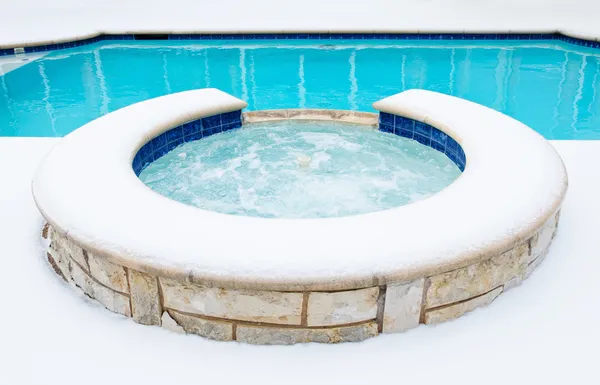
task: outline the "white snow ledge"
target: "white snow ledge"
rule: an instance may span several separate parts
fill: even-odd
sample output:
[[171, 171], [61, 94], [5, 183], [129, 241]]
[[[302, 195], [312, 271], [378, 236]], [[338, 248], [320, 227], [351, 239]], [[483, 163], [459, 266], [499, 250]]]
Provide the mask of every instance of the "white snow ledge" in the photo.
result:
[[373, 106], [381, 111], [426, 122], [451, 136], [462, 146], [467, 158], [466, 170], [454, 183], [430, 198], [390, 210], [348, 217], [321, 219], [271, 219], [234, 216], [206, 211], [171, 200], [152, 191], [137, 178], [132, 169], [132, 159], [140, 147], [154, 137], [187, 121], [244, 108], [246, 103], [216, 89], [203, 89], [169, 95], [134, 104], [92, 121], [65, 137], [42, 162], [34, 177], [32, 188], [37, 206], [54, 229], [87, 251], [123, 266], [157, 276], [229, 288], [291, 291], [296, 290], [342, 290], [405, 282], [454, 270], [498, 255], [530, 239], [559, 209], [567, 189], [567, 175], [561, 159], [548, 141], [522, 123], [491, 109], [457, 98], [423, 90], [410, 90], [379, 101]]

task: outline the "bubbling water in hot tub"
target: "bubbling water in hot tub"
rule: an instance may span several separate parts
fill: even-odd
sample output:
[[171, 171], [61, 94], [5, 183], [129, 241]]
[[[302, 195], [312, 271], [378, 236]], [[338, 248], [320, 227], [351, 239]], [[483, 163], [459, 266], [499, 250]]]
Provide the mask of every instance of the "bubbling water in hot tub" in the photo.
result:
[[175, 200], [204, 209], [228, 214], [274, 218], [315, 218], [347, 216], [389, 209], [423, 199], [438, 192], [451, 183], [461, 174], [459, 168], [442, 153], [411, 140], [365, 127], [332, 122], [320, 123], [291, 121], [287, 122], [249, 124], [241, 129], [218, 134], [179, 146], [145, 168], [139, 178], [156, 192]]

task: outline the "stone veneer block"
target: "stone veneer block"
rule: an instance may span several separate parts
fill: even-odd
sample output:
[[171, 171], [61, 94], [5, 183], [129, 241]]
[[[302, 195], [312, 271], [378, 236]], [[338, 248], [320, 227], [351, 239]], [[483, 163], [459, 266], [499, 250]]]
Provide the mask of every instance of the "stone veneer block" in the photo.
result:
[[79, 264], [84, 270], [89, 271], [89, 268], [86, 256], [84, 253], [83, 249], [79, 247], [60, 234], [54, 229], [51, 233], [52, 237], [51, 241], [54, 249], [62, 253], [66, 253], [69, 257]]
[[130, 269], [128, 269], [128, 274], [130, 289], [132, 318], [139, 323], [147, 325], [160, 325], [162, 311], [159, 294], [158, 281], [156, 277]]
[[182, 327], [185, 332], [195, 334], [215, 340], [224, 341], [231, 341], [233, 338], [233, 323], [229, 322], [204, 319], [179, 313], [175, 311], [168, 312], [170, 316], [178, 325]]
[[298, 120], [323, 120], [328, 121], [336, 119], [337, 115], [340, 115], [340, 112], [333, 110], [318, 110], [306, 109], [308, 110], [300, 109], [288, 109], [287, 114], [289, 119]]
[[244, 124], [257, 122], [272, 121], [276, 121], [287, 120], [287, 110], [272, 110], [252, 111], [243, 113], [243, 120]]
[[167, 308], [207, 316], [239, 320], [280, 324], [301, 324], [301, 318], [303, 293], [276, 292], [249, 290], [234, 290], [202, 286], [193, 284], [183, 284], [173, 280], [161, 277], [160, 282], [163, 294], [163, 305]]
[[383, 333], [393, 333], [402, 332], [415, 327], [419, 325], [425, 278], [421, 278], [408, 283], [387, 285], [385, 296], [385, 306], [383, 316]]
[[339, 292], [312, 292], [309, 294], [307, 310], [307, 326], [313, 326], [338, 325], [363, 321], [375, 318], [377, 313], [377, 299], [379, 291], [378, 287]]
[[62, 276], [67, 282], [72, 283], [71, 270], [70, 272], [69, 258], [62, 253], [51, 247], [47, 251], [50, 257], [54, 262], [53, 268], [58, 268], [62, 274]]
[[121, 266], [110, 262], [102, 257], [96, 256], [92, 253], [88, 253], [88, 265], [92, 276], [102, 284], [116, 291], [124, 293], [129, 293], [129, 291], [125, 269]]
[[237, 341], [254, 344], [273, 344], [286, 345], [298, 343], [316, 342], [323, 343], [357, 342], [378, 335], [377, 324], [375, 321], [362, 324], [344, 327], [340, 327], [316, 329], [282, 328], [262, 326], [240, 325], [237, 326]]
[[529, 251], [528, 242], [518, 245], [504, 253], [481, 262], [456, 270], [430, 277], [426, 295], [426, 308], [435, 307], [465, 300], [487, 292], [512, 280], [521, 278], [527, 266]]
[[534, 236], [531, 241], [531, 256], [529, 262], [533, 261], [543, 254], [548, 248], [554, 236], [556, 228], [557, 220], [559, 213], [551, 216], [542, 227]]
[[167, 311], [164, 311], [161, 318], [161, 326], [166, 329], [177, 333], [185, 333], [185, 330], [171, 317]]
[[98, 283], [92, 278], [75, 263], [70, 263], [70, 272], [71, 278], [74, 284], [83, 290], [85, 294], [97, 300], [101, 303], [108, 309], [114, 312], [127, 316], [131, 316], [130, 308], [129, 297], [112, 290]]
[[544, 252], [535, 259], [526, 267], [523, 279], [524, 279], [528, 278], [531, 274], [545, 259], [548, 253], [548, 249], [547, 248]]
[[425, 312], [425, 324], [436, 324], [457, 318], [468, 312], [473, 310], [479, 307], [489, 305], [503, 290], [502, 286], [495, 289], [487, 293], [473, 299], [456, 304], [443, 307]]

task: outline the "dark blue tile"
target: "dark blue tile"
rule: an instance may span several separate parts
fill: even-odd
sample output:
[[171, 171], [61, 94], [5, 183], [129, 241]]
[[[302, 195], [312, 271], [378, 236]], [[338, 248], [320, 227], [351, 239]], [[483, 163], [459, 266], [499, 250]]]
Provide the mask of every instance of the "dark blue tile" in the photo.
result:
[[415, 122], [413, 119], [407, 118], [400, 116], [395, 116], [395, 121], [394, 126], [395, 124], [396, 129], [400, 129], [405, 130], [414, 131], [414, 126]]
[[458, 158], [463, 164], [466, 163], [466, 156], [462, 148], [459, 148], [459, 151], [457, 153]]
[[242, 121], [241, 120], [241, 111], [237, 110], [239, 111], [228, 112], [228, 113], [221, 114], [221, 124], [223, 124], [224, 125]]
[[381, 124], [394, 125], [394, 115], [387, 113], [381, 112], [379, 117], [379, 121]]
[[151, 144], [152, 148], [160, 148], [167, 144], [167, 133], [163, 133], [151, 140]]
[[171, 149], [168, 144], [158, 149], [155, 149], [153, 153], [153, 158], [152, 160], [154, 161], [158, 159], [168, 152]]
[[466, 164], [465, 159], [461, 158], [460, 155], [457, 155], [457, 161], [455, 162], [461, 171], [465, 171], [464, 170]]
[[396, 135], [410, 139], [413, 139], [414, 133], [414, 131], [413, 130], [409, 130], [397, 127], [395, 129], [395, 133]]
[[434, 127], [432, 127], [431, 136], [432, 141], [436, 142], [445, 147], [447, 138], [447, 135], [443, 132]]
[[431, 137], [432, 127], [429, 125], [423, 122], [415, 121], [414, 127], [415, 133], [423, 136], [429, 138]]
[[192, 121], [184, 125], [184, 130], [183, 134], [185, 138], [196, 133], [201, 132], [202, 128], [201, 121], [200, 119], [198, 120]]
[[436, 150], [440, 152], [444, 153], [445, 148], [446, 147], [441, 144], [432, 140], [430, 144], [431, 147]]
[[383, 132], [392, 133], [394, 133], [394, 129], [393, 125], [386, 124], [382, 123], [380, 123], [379, 126], [379, 130]]
[[142, 159], [140, 155], [139, 157], [139, 151], [134, 158], [134, 159], [132, 162], [132, 167], [135, 171], [136, 170], [140, 169], [142, 164]]
[[192, 121], [182, 125], [183, 132], [183, 136], [184, 138], [194, 133], [195, 126], [193, 121]]
[[153, 151], [153, 148], [151, 143], [147, 143], [141, 147], [136, 155], [136, 156], [139, 155], [140, 159], [140, 161], [144, 161], [151, 160]]
[[202, 137], [206, 137], [211, 135], [215, 132], [213, 132], [213, 128], [209, 128], [203, 127], [202, 132]]
[[202, 138], [202, 132], [200, 131], [198, 132], [196, 132], [186, 137], [185, 136], [185, 141], [188, 142], [198, 140]]
[[173, 140], [167, 144], [169, 150], [174, 148], [183, 143], [184, 143], [184, 139], [183, 135], [177, 137]]
[[422, 144], [428, 146], [430, 146], [431, 140], [430, 138], [419, 134], [416, 131], [413, 138], [413, 139]]
[[221, 124], [220, 115], [216, 115], [212, 116], [206, 117], [202, 119], [202, 127], [205, 128], [212, 128], [220, 125]]
[[448, 135], [446, 146], [448, 151], [456, 153], [457, 152], [458, 152], [460, 146], [458, 144], [454, 139], [449, 136]]
[[182, 126], [178, 126], [166, 132], [167, 139], [167, 143], [172, 143], [178, 141], [179, 139], [183, 139], [183, 131]]

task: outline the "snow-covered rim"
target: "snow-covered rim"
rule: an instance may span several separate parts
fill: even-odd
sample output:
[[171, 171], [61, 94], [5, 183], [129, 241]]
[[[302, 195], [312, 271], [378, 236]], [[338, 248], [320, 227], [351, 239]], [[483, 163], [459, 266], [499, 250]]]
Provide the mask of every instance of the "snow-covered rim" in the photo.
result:
[[43, 161], [35, 175], [32, 188], [36, 203], [43, 215], [54, 228], [88, 251], [130, 268], [164, 277], [221, 287], [287, 291], [298, 290], [342, 290], [403, 282], [452, 270], [495, 256], [532, 236], [560, 206], [567, 188], [567, 175], [562, 161], [552, 146], [543, 137], [516, 120], [483, 106], [457, 98], [424, 90], [409, 90], [377, 102], [373, 106], [381, 111], [422, 121], [443, 131], [460, 143], [466, 153], [467, 165], [463, 174], [447, 188], [427, 199], [393, 209], [349, 217], [318, 219], [271, 219], [234, 216], [206, 211], [171, 200], [152, 191], [137, 178], [131, 167], [133, 157], [141, 146], [157, 135], [188, 121], [244, 108], [246, 103], [216, 89], [202, 89], [169, 95], [134, 104], [92, 121], [61, 140]]

